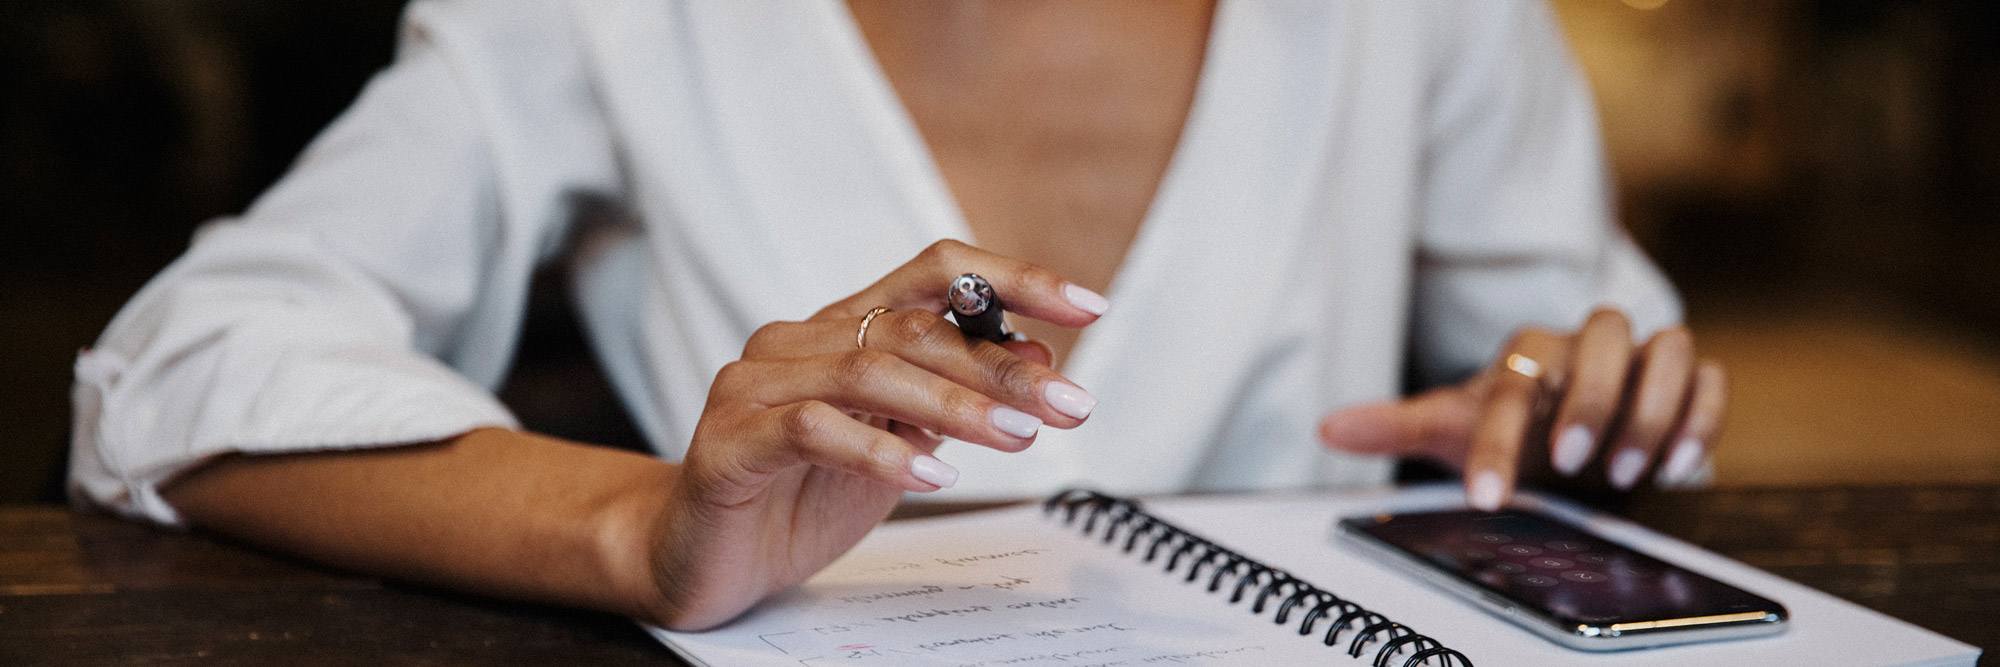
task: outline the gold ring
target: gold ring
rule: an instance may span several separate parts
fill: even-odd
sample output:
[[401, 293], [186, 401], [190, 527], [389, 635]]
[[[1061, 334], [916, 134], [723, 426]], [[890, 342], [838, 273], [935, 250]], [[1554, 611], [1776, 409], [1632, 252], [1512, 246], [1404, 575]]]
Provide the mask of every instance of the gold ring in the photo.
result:
[[872, 321], [878, 316], [885, 313], [891, 312], [891, 308], [878, 306], [871, 310], [866, 315], [862, 316], [855, 340], [858, 348], [865, 348], [865, 338]]
[[1505, 360], [1503, 365], [1509, 370], [1533, 380], [1540, 380], [1543, 370], [1541, 364], [1530, 358], [1520, 354], [1516, 353], [1508, 356]]

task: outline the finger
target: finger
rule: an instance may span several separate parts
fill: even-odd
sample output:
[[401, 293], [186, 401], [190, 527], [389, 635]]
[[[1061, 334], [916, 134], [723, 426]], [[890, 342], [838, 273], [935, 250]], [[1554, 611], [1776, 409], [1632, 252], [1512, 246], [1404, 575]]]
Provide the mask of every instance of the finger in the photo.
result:
[[[755, 359], [796, 358], [840, 351], [869, 340], [864, 336], [838, 335], [850, 325], [855, 329], [851, 333], [860, 333], [860, 323], [858, 318], [853, 322], [843, 324], [831, 319], [804, 322], [778, 321], [767, 323], [754, 332], [747, 342], [740, 358]], [[1001, 342], [1001, 346], [1027, 360], [1054, 368], [1054, 353], [1052, 348], [1043, 341], [1024, 339]], [[879, 315], [868, 322], [868, 329], [873, 330], [875, 321], [883, 316]], [[879, 335], [875, 342], [880, 343]]]
[[951, 486], [957, 479], [956, 469], [920, 451], [901, 438], [859, 422], [829, 404], [812, 400], [774, 408], [753, 411], [738, 419], [703, 421], [708, 427], [724, 429], [739, 446], [692, 449], [684, 460], [685, 478], [698, 497], [724, 507], [739, 505], [763, 492], [781, 472], [803, 465], [814, 465], [851, 474], [908, 491], [927, 492]]
[[1518, 472], [1518, 465], [1525, 439], [1543, 392], [1542, 374], [1528, 374], [1517, 368], [1510, 368], [1509, 360], [1517, 355], [1529, 358], [1546, 373], [1560, 371], [1567, 347], [1562, 339], [1545, 331], [1530, 329], [1518, 334], [1499, 364], [1492, 369], [1493, 381], [1480, 409], [1479, 418], [1471, 434], [1465, 469], [1468, 502], [1475, 508], [1490, 511], [1498, 510], [1511, 494]]
[[[1094, 409], [1097, 399], [1047, 366], [1022, 355], [1042, 353], [1047, 347], [1038, 344], [1009, 342], [1010, 347], [965, 338], [953, 324], [934, 313], [916, 309], [884, 313], [871, 320], [865, 338], [867, 349], [891, 354], [932, 373], [1032, 415], [1043, 422], [1064, 429], [1080, 425]], [[853, 351], [858, 318], [851, 321], [828, 320], [799, 323], [776, 323], [760, 328], [746, 347], [744, 359], [794, 359]]]
[[1689, 484], [1700, 472], [1700, 468], [1721, 429], [1728, 398], [1728, 385], [1726, 373], [1721, 364], [1713, 360], [1704, 359], [1698, 364], [1685, 418], [1678, 429], [1673, 446], [1659, 469], [1656, 480], [1663, 487], [1680, 487]]
[[897, 310], [922, 309], [941, 314], [946, 312], [945, 292], [951, 280], [966, 273], [977, 273], [991, 284], [1006, 310], [1063, 326], [1080, 327], [1093, 322], [1110, 306], [1103, 296], [1076, 285], [1046, 269], [949, 239], [935, 242], [910, 261], [862, 291], [821, 311], [814, 319], [858, 316], [877, 306], [885, 306]]
[[1001, 346], [1026, 360], [1052, 368], [1054, 367], [1054, 351], [1049, 345], [1038, 340], [1026, 339], [1002, 342]]
[[1606, 430], [1623, 395], [1634, 348], [1629, 321], [1623, 314], [1613, 310], [1599, 310], [1590, 317], [1575, 337], [1564, 385], [1564, 397], [1552, 430], [1556, 438], [1551, 449], [1551, 463], [1554, 469], [1565, 476], [1573, 476], [1585, 467], [1596, 452], [1598, 439]]
[[945, 436], [925, 428], [903, 422], [893, 420], [888, 422], [887, 431], [902, 438], [920, 451], [926, 453], [933, 453]]
[[785, 361], [739, 361], [726, 366], [715, 381], [723, 394], [761, 406], [776, 406], [805, 401], [821, 401], [850, 412], [876, 415], [1003, 451], [1020, 451], [1031, 445], [1044, 421], [881, 351], [860, 349], [837, 354]]
[[745, 468], [758, 472], [777, 472], [802, 462], [876, 480], [911, 491], [928, 492], [948, 487], [955, 483], [958, 473], [954, 468], [920, 451], [901, 438], [858, 421], [828, 403], [816, 401], [803, 401], [763, 412], [756, 420], [761, 437], [754, 440], [763, 447], [751, 446]]
[[1322, 441], [1333, 448], [1357, 454], [1428, 457], [1458, 467], [1463, 466], [1472, 428], [1480, 412], [1482, 393], [1458, 385], [1431, 390], [1407, 399], [1380, 401], [1353, 406], [1333, 413], [1322, 421], [1319, 432]]
[[1618, 436], [1609, 459], [1607, 474], [1612, 487], [1629, 490], [1647, 469], [1657, 451], [1684, 412], [1694, 372], [1695, 359], [1692, 336], [1686, 328], [1677, 326], [1657, 332], [1639, 351]]

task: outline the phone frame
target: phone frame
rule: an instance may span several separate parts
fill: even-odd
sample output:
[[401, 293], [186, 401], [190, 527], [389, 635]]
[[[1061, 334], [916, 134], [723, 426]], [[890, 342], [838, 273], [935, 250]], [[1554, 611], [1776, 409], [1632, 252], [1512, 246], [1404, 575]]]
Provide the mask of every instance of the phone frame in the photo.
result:
[[[1584, 651], [1616, 651], [1679, 644], [1766, 636], [1781, 633], [1788, 627], [1788, 613], [1783, 604], [1771, 599], [1777, 610], [1700, 617], [1606, 624], [1568, 623], [1529, 604], [1488, 589], [1434, 563], [1356, 528], [1350, 522], [1374, 522], [1374, 516], [1346, 517], [1335, 521], [1336, 541], [1470, 603], [1479, 608], [1563, 646]], [[1644, 552], [1542, 512], [1516, 507], [1511, 509], [1576, 530], [1634, 552]], [[1646, 554], [1672, 567], [1714, 579], [1652, 554]]]

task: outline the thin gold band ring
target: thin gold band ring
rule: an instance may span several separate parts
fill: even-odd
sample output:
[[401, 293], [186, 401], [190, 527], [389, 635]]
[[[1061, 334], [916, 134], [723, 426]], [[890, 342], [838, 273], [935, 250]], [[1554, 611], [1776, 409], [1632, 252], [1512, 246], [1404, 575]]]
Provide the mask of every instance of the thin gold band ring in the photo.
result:
[[857, 348], [865, 348], [865, 342], [867, 333], [870, 326], [875, 318], [885, 313], [891, 312], [891, 308], [878, 306], [862, 316], [856, 336], [856, 342]]

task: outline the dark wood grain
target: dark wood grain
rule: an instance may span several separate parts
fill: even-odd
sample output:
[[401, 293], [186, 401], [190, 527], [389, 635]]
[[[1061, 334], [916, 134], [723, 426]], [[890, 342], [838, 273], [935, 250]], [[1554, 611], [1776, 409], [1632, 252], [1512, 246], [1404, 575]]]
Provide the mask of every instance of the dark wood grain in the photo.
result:
[[683, 665], [626, 619], [602, 614], [480, 599], [338, 572], [219, 539], [182, 533], [55, 507], [0, 508], [0, 666], [51, 665], [347, 666], [410, 665]]
[[[1636, 521], [1743, 562], [1988, 650], [2000, 648], [2000, 485], [1975, 486], [1863, 487], [1808, 489], [1739, 489], [1635, 497], [1629, 513]], [[1981, 665], [1995, 664], [1995, 657], [1982, 655]]]
[[[601, 614], [480, 599], [331, 570], [213, 537], [170, 531], [59, 507], [0, 507], [0, 665], [245, 665], [682, 665], [626, 619]], [[1982, 647], [2000, 646], [2000, 632], [1992, 622], [2000, 606], [2000, 486], [1720, 490], [1636, 496], [1625, 507], [1637, 521], [1778, 574]], [[990, 507], [983, 504], [905, 508], [899, 518]]]

